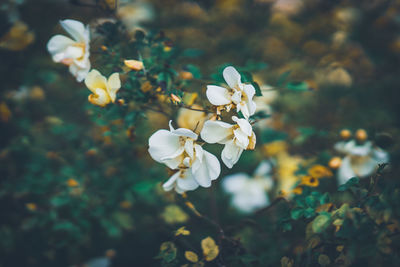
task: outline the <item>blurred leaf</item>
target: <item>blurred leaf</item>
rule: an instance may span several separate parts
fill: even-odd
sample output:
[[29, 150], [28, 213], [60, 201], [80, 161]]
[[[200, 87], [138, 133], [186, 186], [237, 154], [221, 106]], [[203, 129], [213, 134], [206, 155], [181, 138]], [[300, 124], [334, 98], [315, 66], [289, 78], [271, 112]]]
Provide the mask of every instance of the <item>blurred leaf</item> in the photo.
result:
[[199, 262], [198, 261], [198, 255], [195, 253], [191, 251], [185, 251], [185, 258], [189, 261], [193, 263]]
[[307, 83], [305, 82], [289, 82], [286, 86], [287, 89], [294, 91], [308, 91], [309, 89], [309, 87]]
[[163, 244], [162, 242], [160, 249], [160, 253], [159, 255], [165, 262], [170, 263], [176, 258], [177, 250], [177, 249], [174, 243], [172, 242], [164, 242]]
[[284, 83], [285, 83], [291, 72], [291, 70], [290, 70], [288, 71], [287, 71], [280, 75], [280, 77], [278, 79], [276, 87], [282, 87]]
[[352, 187], [358, 186], [359, 184], [359, 178], [355, 177], [353, 177], [344, 184], [340, 186], [339, 185], [338, 191], [345, 191], [351, 188]]
[[201, 241], [201, 246], [203, 251], [203, 255], [204, 255], [206, 261], [211, 261], [215, 259], [218, 256], [219, 252], [219, 248], [211, 237], [207, 237]]
[[260, 87], [257, 82], [252, 81], [254, 82], [250, 83], [254, 86], [256, 94], [254, 95], [258, 96], [262, 96], [262, 93]]

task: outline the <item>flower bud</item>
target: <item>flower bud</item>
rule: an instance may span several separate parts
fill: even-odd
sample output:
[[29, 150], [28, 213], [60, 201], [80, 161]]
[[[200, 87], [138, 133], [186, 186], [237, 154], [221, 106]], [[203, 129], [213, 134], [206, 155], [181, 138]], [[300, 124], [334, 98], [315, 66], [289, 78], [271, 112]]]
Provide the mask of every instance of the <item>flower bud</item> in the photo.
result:
[[363, 129], [358, 129], [355, 134], [355, 137], [357, 141], [362, 142], [366, 141], [368, 139], [368, 135], [366, 131]]
[[340, 157], [333, 157], [329, 162], [328, 164], [331, 169], [338, 169], [340, 167], [341, 163], [341, 161], [342, 161]]
[[352, 134], [350, 130], [346, 129], [344, 129], [340, 131], [340, 137], [345, 140], [349, 139], [350, 138]]

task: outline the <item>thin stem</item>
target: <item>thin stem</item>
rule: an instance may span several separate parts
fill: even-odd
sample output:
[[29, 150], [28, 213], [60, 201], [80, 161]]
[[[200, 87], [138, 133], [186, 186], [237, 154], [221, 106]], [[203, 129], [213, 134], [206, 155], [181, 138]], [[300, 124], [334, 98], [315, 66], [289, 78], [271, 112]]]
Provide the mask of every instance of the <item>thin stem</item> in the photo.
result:
[[186, 109], [202, 112], [207, 113], [215, 113], [211, 110], [199, 109], [193, 108], [184, 104], [183, 104], [179, 106]]
[[144, 105], [143, 107], [146, 109], [159, 113], [167, 117], [168, 118], [172, 117], [171, 116], [171, 115], [166, 112], [162, 111], [164, 110], [155, 109], [155, 108]]

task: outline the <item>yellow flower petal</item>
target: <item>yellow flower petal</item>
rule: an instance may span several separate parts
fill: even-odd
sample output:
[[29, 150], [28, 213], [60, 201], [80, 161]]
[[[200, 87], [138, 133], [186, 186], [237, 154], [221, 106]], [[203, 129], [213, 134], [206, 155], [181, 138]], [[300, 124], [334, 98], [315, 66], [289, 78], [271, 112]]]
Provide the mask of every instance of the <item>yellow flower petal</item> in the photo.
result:
[[85, 84], [88, 88], [90, 90], [94, 93], [98, 88], [106, 90], [107, 88], [107, 81], [105, 77], [100, 74], [100, 72], [94, 69], [92, 69], [88, 74], [85, 79]]
[[116, 98], [116, 94], [120, 88], [121, 87], [121, 83], [119, 75], [119, 73], [114, 73], [109, 77], [108, 82], [108, 91], [111, 101], [114, 102]]

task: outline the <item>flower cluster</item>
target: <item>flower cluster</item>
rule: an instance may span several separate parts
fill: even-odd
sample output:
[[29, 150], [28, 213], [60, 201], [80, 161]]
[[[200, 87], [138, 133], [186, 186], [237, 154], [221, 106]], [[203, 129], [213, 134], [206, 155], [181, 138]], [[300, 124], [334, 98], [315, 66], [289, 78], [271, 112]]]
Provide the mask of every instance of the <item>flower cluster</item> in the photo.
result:
[[69, 70], [72, 75], [75, 76], [77, 81], [80, 82], [84, 81], [87, 87], [92, 93], [88, 98], [90, 103], [103, 107], [110, 103], [114, 103], [117, 93], [121, 86], [121, 82], [118, 73], [113, 73], [108, 80], [100, 74], [100, 72], [94, 69], [90, 72], [91, 64], [89, 59], [90, 51], [90, 28], [79, 21], [68, 19], [59, 22], [66, 32], [68, 32], [73, 39], [70, 38], [63, 35], [56, 35], [51, 38], [47, 44], [47, 48], [51, 55], [54, 62], [61, 63], [69, 66]]
[[379, 164], [389, 162], [389, 154], [385, 151], [377, 146], [373, 145], [372, 141], [368, 141], [368, 136], [366, 130], [360, 129], [355, 132], [355, 139], [351, 139], [351, 132], [348, 130], [342, 130], [340, 135], [344, 140], [335, 144], [335, 149], [340, 153], [344, 155], [337, 172], [338, 184], [340, 185], [346, 183], [351, 177], [365, 177], [372, 174], [377, 168]]
[[[245, 118], [232, 117], [233, 124], [221, 121], [211, 120], [206, 121], [200, 133], [201, 138], [206, 142], [212, 144], [216, 143], [225, 145], [222, 151], [221, 158], [224, 164], [230, 169], [238, 162], [243, 150], [254, 150], [256, 142], [256, 137], [248, 118], [255, 113], [256, 106], [253, 100], [255, 93], [255, 88], [251, 85], [242, 83], [240, 75], [234, 67], [230, 66], [224, 69], [223, 74], [224, 78], [230, 89], [213, 85], [207, 86], [207, 98], [212, 104], [217, 106], [217, 115], [223, 110], [230, 111], [232, 107], [236, 107], [236, 111], [242, 113]], [[172, 126], [170, 121], [170, 131], [164, 130], [159, 130], [152, 135], [149, 140], [149, 152], [151, 156], [155, 161], [166, 164], [170, 168], [177, 171], [163, 186], [164, 190], [168, 191], [174, 188], [179, 193], [196, 189], [198, 186], [207, 187], [211, 186], [211, 181], [217, 179], [220, 173], [220, 164], [217, 158], [209, 152], [205, 151], [197, 140], [199, 135], [188, 129], [180, 128], [175, 130]]]

